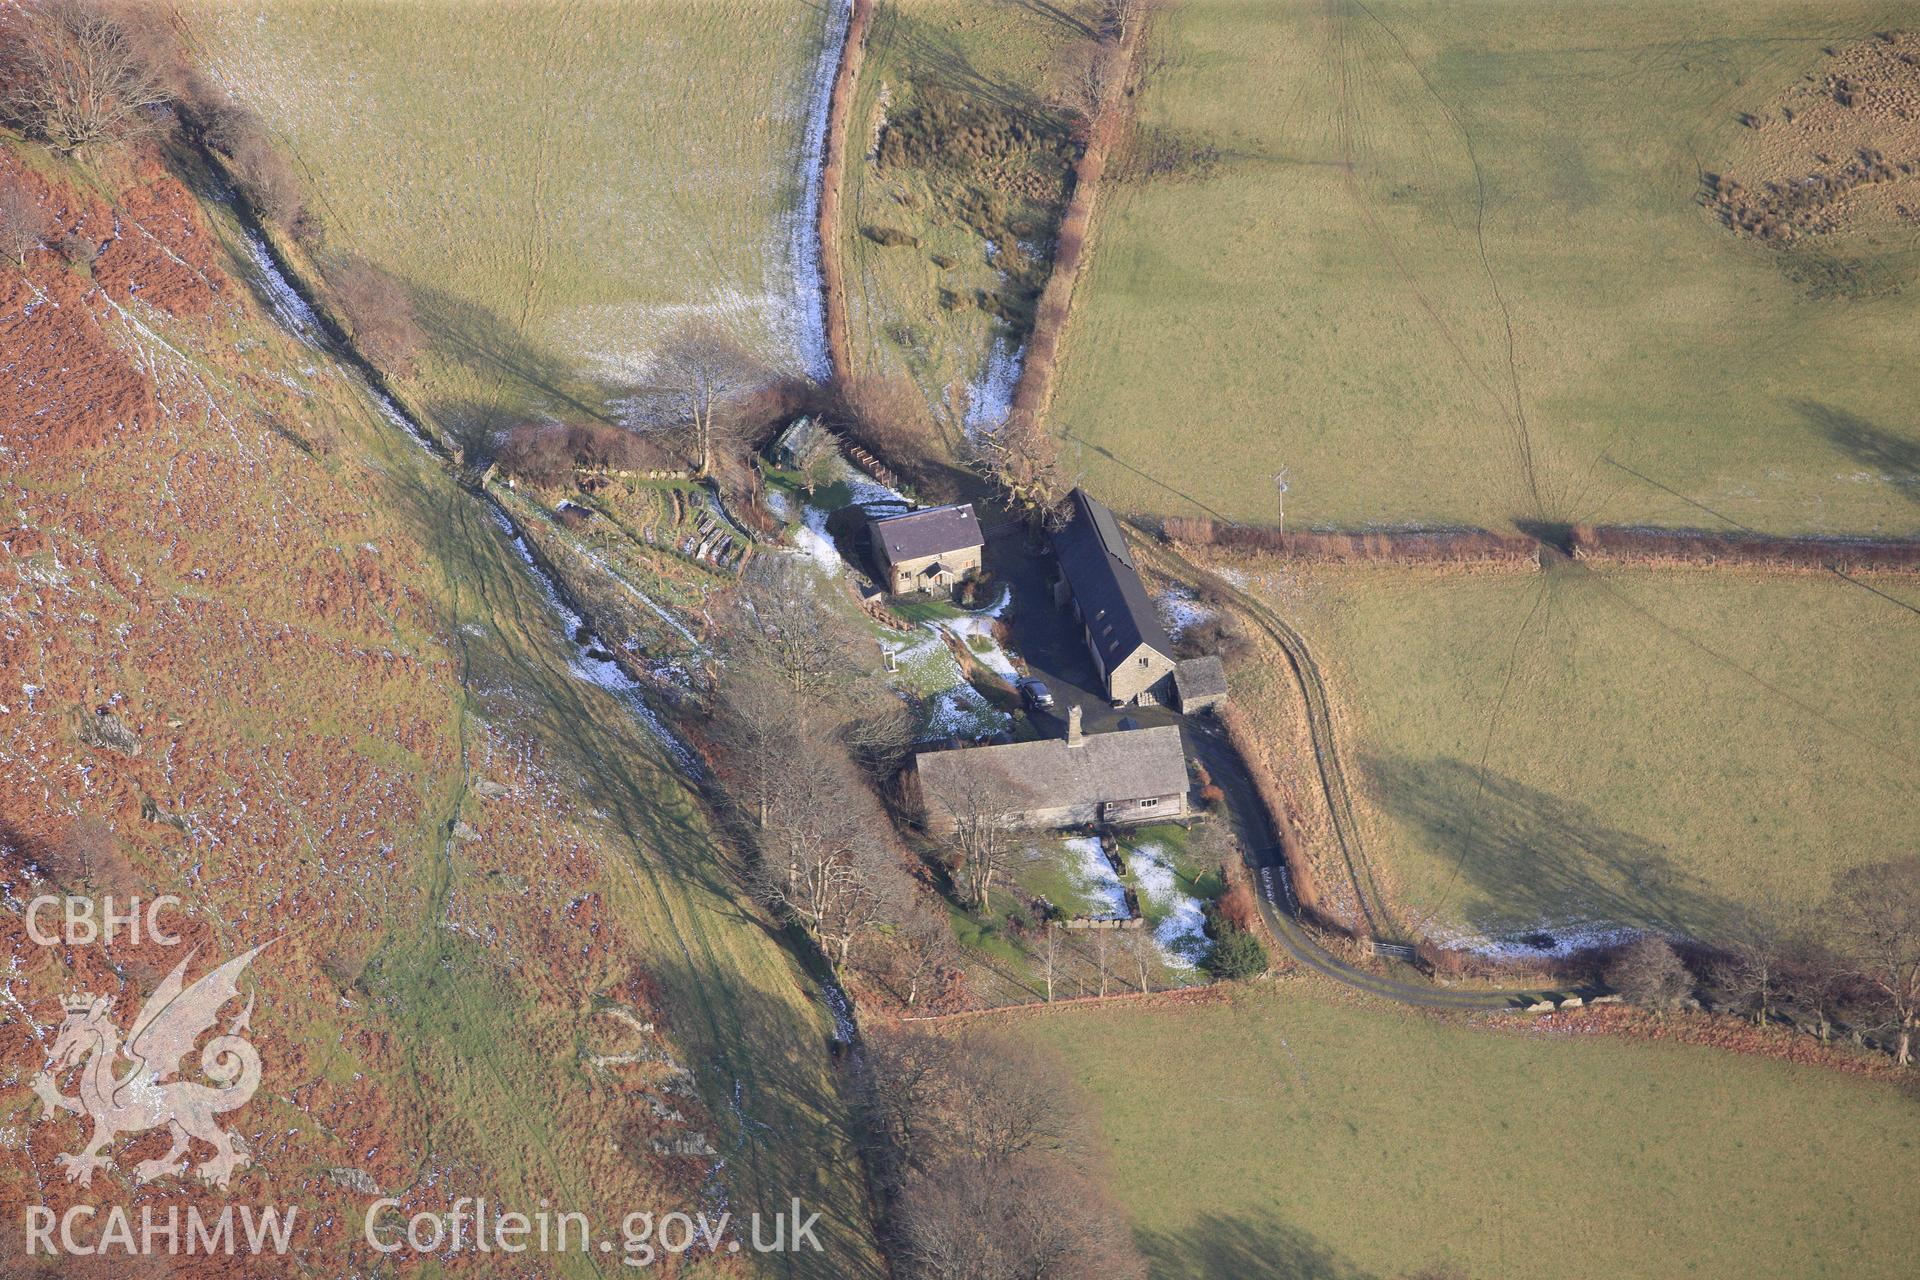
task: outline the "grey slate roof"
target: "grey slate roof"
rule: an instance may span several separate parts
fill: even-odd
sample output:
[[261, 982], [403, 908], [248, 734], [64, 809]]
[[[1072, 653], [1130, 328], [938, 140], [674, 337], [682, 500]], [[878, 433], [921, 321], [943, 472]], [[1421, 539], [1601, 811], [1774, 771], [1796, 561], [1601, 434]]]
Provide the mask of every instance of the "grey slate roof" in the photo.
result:
[[969, 502], [877, 518], [871, 521], [872, 535], [888, 563], [896, 563], [983, 545], [984, 541], [974, 510]]
[[1052, 537], [1057, 559], [1106, 670], [1111, 671], [1144, 643], [1172, 660], [1173, 648], [1141, 580], [1116, 519], [1106, 507], [1077, 487], [1069, 494], [1070, 522]]
[[1195, 700], [1216, 699], [1227, 696], [1227, 682], [1222, 659], [1217, 655], [1205, 655], [1181, 661], [1176, 665], [1174, 675], [1177, 694], [1183, 706]]
[[1016, 815], [1075, 805], [1185, 794], [1188, 784], [1185, 756], [1178, 726], [1164, 725], [1145, 729], [1087, 735], [1076, 748], [1059, 738], [916, 754], [915, 761], [929, 813], [966, 812], [972, 793], [994, 798], [993, 812]]

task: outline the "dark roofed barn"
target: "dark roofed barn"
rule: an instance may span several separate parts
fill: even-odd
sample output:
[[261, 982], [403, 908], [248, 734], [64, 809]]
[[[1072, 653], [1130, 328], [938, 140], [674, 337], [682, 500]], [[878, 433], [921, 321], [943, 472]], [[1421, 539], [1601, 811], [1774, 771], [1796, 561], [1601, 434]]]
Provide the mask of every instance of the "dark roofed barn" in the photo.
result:
[[1083, 626], [1087, 642], [1114, 706], [1135, 703], [1149, 705], [1168, 700], [1175, 665], [1174, 650], [1142, 581], [1119, 526], [1111, 511], [1077, 487], [1069, 496], [1070, 520], [1052, 539], [1061, 577], [1055, 591], [1059, 603], [1071, 601]]

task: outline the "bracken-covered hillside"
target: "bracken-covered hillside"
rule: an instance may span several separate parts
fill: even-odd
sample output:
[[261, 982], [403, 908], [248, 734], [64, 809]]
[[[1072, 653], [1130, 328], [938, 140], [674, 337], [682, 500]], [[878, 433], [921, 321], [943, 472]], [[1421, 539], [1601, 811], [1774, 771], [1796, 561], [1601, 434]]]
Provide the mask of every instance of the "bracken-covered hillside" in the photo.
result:
[[[772, 1208], [799, 1194], [827, 1214], [828, 1272], [857, 1271], [871, 1259], [858, 1188], [838, 1158], [842, 1119], [823, 1044], [828, 1028], [763, 924], [734, 905], [701, 808], [624, 706], [578, 674], [546, 601], [484, 509], [380, 413], [354, 374], [280, 329], [249, 267], [249, 237], [220, 206], [203, 204], [156, 150], [70, 165], [0, 135], [0, 177], [20, 179], [50, 218], [45, 247], [0, 269], [0, 917], [0, 1199], [9, 1217], [0, 1273], [84, 1275], [79, 1261], [19, 1259], [24, 1206], [297, 1205], [298, 1275], [494, 1274], [470, 1252], [390, 1262], [360, 1242], [361, 1214], [378, 1194], [429, 1210], [471, 1195], [505, 1206], [576, 1208], [607, 1231], [632, 1209]], [[258, 1095], [224, 1120], [253, 1155], [224, 1193], [186, 1176], [135, 1186], [133, 1165], [165, 1151], [163, 1133], [121, 1139], [84, 1190], [55, 1161], [86, 1141], [80, 1117], [44, 1120], [31, 1081], [47, 1063], [69, 990], [110, 995], [119, 1029], [191, 948], [188, 978], [264, 943], [241, 989], [254, 1000], [247, 1035], [264, 1061]], [[37, 945], [23, 915], [36, 894], [175, 896], [183, 945]], [[618, 1274], [602, 1257], [546, 1256], [528, 1275]], [[284, 1259], [223, 1263], [232, 1274], [289, 1275]]]

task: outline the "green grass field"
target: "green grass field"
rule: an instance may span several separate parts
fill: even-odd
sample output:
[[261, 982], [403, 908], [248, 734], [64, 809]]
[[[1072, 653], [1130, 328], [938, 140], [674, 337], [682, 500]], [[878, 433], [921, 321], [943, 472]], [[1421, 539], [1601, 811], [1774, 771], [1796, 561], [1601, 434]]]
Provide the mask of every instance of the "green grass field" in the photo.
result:
[[713, 316], [783, 365], [794, 366], [794, 247], [804, 115], [824, 36], [824, 7], [746, 0], [577, 5], [534, 0], [508, 5], [277, 1], [186, 5], [191, 35], [220, 80], [262, 111], [309, 177], [328, 230], [327, 252], [358, 251], [399, 276], [413, 293], [434, 340], [414, 397], [448, 428], [495, 425], [504, 415], [617, 416], [616, 400], [640, 376], [652, 346], [691, 316]]
[[[977, 297], [1007, 292], [1011, 274], [1037, 286], [1047, 263], [1043, 246], [1065, 191], [1063, 166], [1047, 167], [1047, 181], [1035, 182], [1021, 165], [985, 172], [880, 165], [873, 150], [881, 127], [928, 91], [958, 93], [1029, 118], [1052, 118], [1045, 100], [1059, 48], [1083, 36], [1094, 7], [1084, 0], [1042, 7], [1013, 0], [884, 0], [875, 16], [849, 136], [842, 240], [849, 302], [849, 338], [857, 371], [868, 376], [909, 376], [925, 397], [949, 449], [958, 451], [963, 418], [1004, 414], [1016, 336], [1006, 323], [978, 305]], [[954, 197], [967, 189], [1003, 198], [1009, 223], [1031, 223], [1032, 235], [1014, 234], [1033, 249], [1010, 274], [979, 225], [958, 212]], [[876, 226], [915, 235], [920, 244], [883, 246], [865, 232]], [[960, 413], [963, 387], [973, 414]]]
[[1083, 1009], [1018, 1021], [1011, 1028], [1056, 1051], [1097, 1104], [1096, 1142], [1155, 1276], [1183, 1280], [1291, 1277], [1343, 1280], [1398, 1276], [1439, 1262], [1503, 1280], [1697, 1276], [1702, 1278], [1906, 1275], [1912, 1163], [1920, 1152], [1920, 1107], [1887, 1084], [1693, 1046], [1476, 1028], [1396, 1008], [1362, 1006], [1310, 983], [1289, 983], [1205, 1007]]
[[1624, 923], [1708, 935], [1727, 927], [1736, 908], [1754, 907], [1774, 917], [1822, 896], [1835, 870], [1904, 853], [1920, 839], [1915, 783], [1920, 726], [1909, 679], [1920, 590], [1903, 578], [1848, 582], [1831, 575], [1561, 567], [1545, 573], [1437, 574], [1385, 568], [1315, 571], [1273, 597], [1307, 637], [1343, 710], [1340, 747], [1355, 764], [1372, 859], [1395, 879], [1407, 919], [1438, 931], [1498, 936], [1549, 923]]
[[[1915, 384], [1907, 340], [1920, 316], [1920, 258], [1913, 229], [1778, 253], [1738, 239], [1700, 207], [1701, 172], [1725, 163], [1744, 146], [1739, 113], [1764, 108], [1822, 62], [1822, 49], [1903, 24], [1899, 6], [1857, 3], [1675, 4], [1638, 0], [1568, 10], [1552, 3], [1445, 4], [1422, 0], [1189, 0], [1156, 16], [1141, 121], [1161, 153], [1190, 157], [1180, 178], [1112, 186], [1098, 219], [1093, 268], [1079, 290], [1051, 424], [1100, 493], [1121, 507], [1272, 522], [1274, 471], [1290, 467], [1289, 519], [1302, 527], [1448, 521], [1498, 526], [1518, 517], [1713, 524], [1689, 499], [1767, 531], [1920, 530], [1920, 450], [1909, 409]], [[1812, 298], [1804, 281], [1811, 265], [1906, 282], [1894, 296]]]

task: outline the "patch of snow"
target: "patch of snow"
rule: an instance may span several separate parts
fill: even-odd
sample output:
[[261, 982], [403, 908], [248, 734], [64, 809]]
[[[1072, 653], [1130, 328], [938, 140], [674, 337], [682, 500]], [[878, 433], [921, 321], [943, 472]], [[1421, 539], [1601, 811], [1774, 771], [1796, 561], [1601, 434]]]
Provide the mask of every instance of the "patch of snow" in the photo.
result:
[[1008, 334], [996, 334], [981, 371], [969, 385], [964, 424], [968, 436], [994, 432], [1005, 423], [1011, 411], [1011, 402], [1022, 371], [1026, 351], [1025, 344], [1015, 344]]
[[826, 528], [829, 513], [818, 507], [809, 505], [805, 508], [801, 524], [793, 529], [793, 542], [795, 549], [813, 560], [822, 572], [832, 577], [839, 577], [845, 570], [844, 561]]
[[[1018, 674], [1008, 656], [993, 635], [991, 618], [968, 615], [928, 625], [945, 630], [957, 636], [975, 658], [1010, 681], [1018, 680]], [[985, 644], [972, 643], [976, 637]]]
[[321, 347], [323, 339], [322, 328], [314, 311], [280, 271], [267, 246], [261, 237], [249, 230], [246, 237], [249, 254], [258, 273], [258, 281], [276, 318], [288, 332], [310, 347]]
[[1463, 931], [1435, 930], [1431, 936], [1434, 942], [1444, 948], [1462, 950], [1496, 961], [1518, 961], [1565, 958], [1583, 950], [1621, 945], [1647, 932], [1638, 928], [1588, 921], [1574, 921], [1561, 924], [1545, 924], [1495, 937]]
[[961, 682], [935, 696], [930, 706], [929, 727], [931, 737], [970, 737], [999, 731], [1010, 727], [1011, 718], [991, 705], [979, 691], [968, 684]]
[[1204, 958], [1211, 944], [1204, 930], [1204, 911], [1200, 901], [1179, 888], [1171, 860], [1162, 845], [1149, 843], [1130, 850], [1128, 859], [1144, 911], [1165, 912], [1155, 929], [1155, 940], [1166, 963], [1172, 967], [1191, 968]]
[[1156, 607], [1170, 639], [1177, 641], [1192, 627], [1215, 617], [1215, 610], [1201, 603], [1192, 591], [1182, 586], [1172, 586], [1155, 599]]
[[1128, 917], [1125, 889], [1101, 849], [1097, 837], [1072, 837], [1062, 841], [1063, 847], [1075, 858], [1070, 870], [1076, 881], [1076, 887], [1091, 900], [1103, 903], [1108, 909], [1096, 916]]

